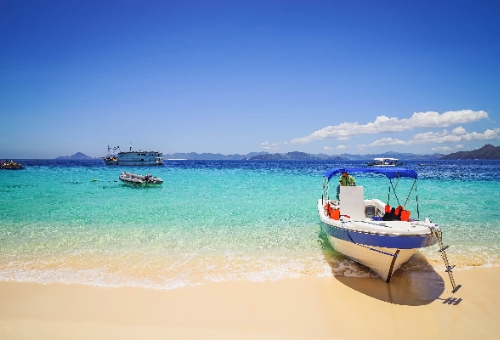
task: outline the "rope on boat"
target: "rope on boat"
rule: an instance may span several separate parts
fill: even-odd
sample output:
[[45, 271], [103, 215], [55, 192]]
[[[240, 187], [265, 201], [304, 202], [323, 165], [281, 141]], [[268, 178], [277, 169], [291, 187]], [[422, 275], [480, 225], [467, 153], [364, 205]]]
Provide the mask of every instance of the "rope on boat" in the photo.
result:
[[[400, 250], [401, 249], [397, 249], [395, 253], [393, 254], [377, 249], [370, 247], [369, 246], [357, 243], [353, 240], [348, 231], [342, 225], [342, 227], [346, 233], [351, 242], [357, 245], [378, 253], [392, 257], [391, 265], [390, 265], [386, 282], [389, 282], [392, 276], [394, 268], [394, 265], [399, 254]], [[341, 225], [345, 222], [341, 221]]]
[[[349, 233], [349, 231], [342, 225], [345, 223], [349, 223], [350, 221], [349, 222], [345, 222], [341, 221], [342, 228], [346, 233], [346, 234], [351, 242], [359, 246], [361, 246], [376, 252], [393, 257], [397, 257], [398, 251], [394, 254], [393, 254], [376, 249], [369, 246], [357, 243], [354, 241]], [[353, 221], [356, 222], [361, 222], [359, 221]]]
[[351, 220], [347, 221], [344, 221], [342, 222], [347, 223], [356, 222], [369, 224], [377, 226], [390, 227], [385, 223], [377, 223], [368, 221], [358, 220]]

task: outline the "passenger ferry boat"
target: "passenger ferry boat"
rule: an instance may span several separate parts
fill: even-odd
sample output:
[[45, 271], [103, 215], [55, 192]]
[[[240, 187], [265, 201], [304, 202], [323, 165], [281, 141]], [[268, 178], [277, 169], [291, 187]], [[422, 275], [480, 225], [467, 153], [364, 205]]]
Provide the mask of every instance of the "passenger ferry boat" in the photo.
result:
[[158, 151], [132, 151], [132, 147], [129, 148], [131, 149], [127, 152], [120, 151], [119, 146], [111, 148], [108, 145], [108, 153], [106, 157], [102, 157], [106, 165], [112, 165], [135, 166], [159, 166], [163, 165], [163, 160], [162, 153]]

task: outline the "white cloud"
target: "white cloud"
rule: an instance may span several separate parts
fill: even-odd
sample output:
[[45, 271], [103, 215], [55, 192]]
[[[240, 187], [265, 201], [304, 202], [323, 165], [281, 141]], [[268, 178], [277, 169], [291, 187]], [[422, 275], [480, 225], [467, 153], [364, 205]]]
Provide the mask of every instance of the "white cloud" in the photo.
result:
[[454, 147], [446, 146], [435, 147], [431, 149], [432, 151], [439, 152], [443, 152], [450, 151], [456, 149], [462, 149], [465, 147], [461, 144], [459, 144]]
[[363, 125], [356, 122], [351, 123], [346, 122], [333, 126], [328, 126], [322, 129], [318, 130], [307, 136], [293, 139], [291, 143], [305, 144], [317, 140], [328, 138], [333, 138], [339, 140], [347, 140], [355, 136], [370, 134], [393, 132], [399, 132], [409, 130], [416, 128], [426, 128], [447, 127], [452, 125], [468, 123], [488, 118], [488, 113], [484, 111], [460, 110], [462, 111], [448, 111], [441, 114], [432, 111], [424, 112], [416, 112], [409, 118], [405, 118], [401, 119], [393, 117], [381, 116], [376, 117], [375, 121]]
[[[473, 132], [469, 133], [462, 127], [457, 127], [450, 132], [446, 130], [439, 132], [427, 132], [414, 135], [410, 140], [406, 141], [390, 138], [383, 138], [364, 146], [377, 147], [395, 145], [410, 145], [436, 143], [456, 143], [465, 141], [480, 140], [489, 140], [500, 139], [500, 128], [488, 129], [482, 133]], [[463, 148], [463, 145], [459, 146]]]
[[324, 146], [324, 150], [332, 150], [333, 148], [328, 146]]
[[266, 141], [266, 142], [261, 143], [261, 147], [265, 150], [279, 150], [281, 143], [270, 143]]
[[409, 143], [407, 142], [402, 140], [390, 138], [382, 138], [368, 145], [363, 145], [363, 147], [369, 146], [376, 147], [380, 147], [394, 145], [406, 145]]
[[336, 148], [340, 150], [348, 148], [344, 145], [338, 145]]
[[261, 147], [266, 150], [269, 150], [270, 148], [270, 143], [266, 141], [266, 142], [261, 143]]
[[432, 151], [437, 152], [444, 152], [449, 151], [454, 149], [452, 148], [447, 146], [444, 146], [440, 147], [436, 147], [431, 149]]

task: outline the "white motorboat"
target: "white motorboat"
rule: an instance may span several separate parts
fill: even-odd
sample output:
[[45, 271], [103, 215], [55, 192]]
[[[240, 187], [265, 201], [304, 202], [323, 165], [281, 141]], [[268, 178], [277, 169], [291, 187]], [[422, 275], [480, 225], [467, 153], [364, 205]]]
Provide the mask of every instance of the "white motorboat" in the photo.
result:
[[399, 160], [396, 158], [389, 158], [385, 157], [387, 158], [374, 158], [374, 161], [369, 163], [368, 162], [368, 166], [382, 167], [391, 167], [400, 166], [403, 164], [397, 161]]
[[163, 183], [163, 179], [156, 177], [151, 176], [153, 175], [148, 174], [144, 176], [127, 172], [122, 172], [119, 177], [120, 180], [126, 182], [134, 184], [143, 185], [143, 184], [147, 185], [152, 184], [159, 184]]
[[[121, 152], [119, 146], [111, 148], [108, 145], [108, 154], [104, 157], [102, 157], [106, 165], [113, 165], [136, 166], [159, 166], [163, 165], [163, 160], [162, 153], [158, 151], [132, 151], [132, 147], [130, 147], [130, 151], [126, 152]], [[116, 151], [120, 151], [117, 154]]]
[[[417, 173], [413, 170], [402, 168], [335, 168], [325, 173], [323, 180], [323, 193], [322, 198], [318, 200], [318, 210], [324, 232], [333, 248], [350, 258], [368, 267], [388, 283], [395, 271], [421, 248], [431, 246], [439, 242], [440, 250], [455, 291], [461, 286], [455, 286], [451, 272], [453, 267], [449, 265], [442, 243], [441, 230], [438, 224], [432, 222], [427, 218], [420, 220], [417, 200], [417, 215], [414, 220], [410, 212], [405, 207], [417, 182]], [[345, 171], [352, 173], [366, 173], [383, 174], [390, 180], [389, 193], [391, 188], [399, 206], [392, 208], [387, 204], [378, 199], [364, 199], [364, 188], [360, 186], [340, 186], [339, 200], [330, 200], [329, 195], [329, 188], [330, 180], [334, 178], [336, 187], [338, 175]], [[399, 181], [404, 177], [415, 180], [405, 201], [401, 203], [396, 191]], [[392, 182], [397, 179], [396, 185]]]

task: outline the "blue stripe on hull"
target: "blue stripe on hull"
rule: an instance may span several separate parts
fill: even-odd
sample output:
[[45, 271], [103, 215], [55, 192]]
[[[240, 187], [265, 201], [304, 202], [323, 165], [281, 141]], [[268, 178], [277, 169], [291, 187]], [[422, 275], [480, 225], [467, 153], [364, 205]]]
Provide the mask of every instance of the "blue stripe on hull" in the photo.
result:
[[356, 231], [348, 230], [344, 228], [336, 227], [323, 222], [323, 228], [327, 234], [338, 239], [339, 239], [369, 246], [383, 247], [387, 248], [404, 249], [410, 249], [426, 247], [436, 244], [437, 240], [434, 236], [430, 235], [404, 236], [399, 235], [397, 236], [369, 233], [364, 233]]

